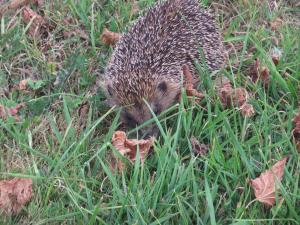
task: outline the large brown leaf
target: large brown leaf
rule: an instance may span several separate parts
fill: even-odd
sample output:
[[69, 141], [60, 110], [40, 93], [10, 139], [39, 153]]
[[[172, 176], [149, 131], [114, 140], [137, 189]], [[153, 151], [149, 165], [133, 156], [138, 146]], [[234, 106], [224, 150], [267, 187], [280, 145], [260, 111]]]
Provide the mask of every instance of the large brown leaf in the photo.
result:
[[114, 46], [119, 40], [121, 36], [121, 34], [114, 32], [109, 31], [107, 28], [104, 28], [103, 32], [100, 37], [101, 42], [105, 44], [106, 45]]
[[14, 213], [14, 214], [18, 213], [25, 204], [31, 199], [32, 195], [32, 181], [31, 179], [21, 178], [13, 178], [15, 179], [8, 180], [4, 180], [0, 181], [0, 214], [6, 214], [8, 215]]
[[[147, 155], [149, 151], [153, 144], [154, 139], [152, 138], [146, 140], [128, 139], [124, 131], [116, 131], [113, 135], [112, 139], [112, 143], [115, 148], [119, 151], [119, 153], [127, 158], [132, 161], [136, 160], [137, 151], [139, 148], [140, 158], [142, 163], [144, 162]], [[123, 170], [123, 165], [121, 161], [117, 158], [116, 157], [117, 162], [117, 166], [119, 170]]]
[[256, 197], [256, 199], [266, 205], [271, 206], [275, 204], [276, 196], [276, 192], [278, 188], [278, 183], [281, 182], [282, 178], [283, 178], [284, 170], [285, 165], [288, 158], [286, 157], [285, 157], [272, 166], [272, 168], [262, 173], [261, 174], [258, 178], [252, 180], [251, 178], [250, 183], [253, 189], [254, 189], [254, 193]]

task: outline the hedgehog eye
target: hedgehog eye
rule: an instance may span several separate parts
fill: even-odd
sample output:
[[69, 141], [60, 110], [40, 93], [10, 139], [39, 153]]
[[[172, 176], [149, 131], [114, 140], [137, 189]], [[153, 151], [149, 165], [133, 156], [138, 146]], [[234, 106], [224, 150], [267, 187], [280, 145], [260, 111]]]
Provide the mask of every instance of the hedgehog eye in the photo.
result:
[[159, 83], [157, 87], [158, 90], [164, 93], [167, 91], [167, 83], [164, 81], [163, 81]]

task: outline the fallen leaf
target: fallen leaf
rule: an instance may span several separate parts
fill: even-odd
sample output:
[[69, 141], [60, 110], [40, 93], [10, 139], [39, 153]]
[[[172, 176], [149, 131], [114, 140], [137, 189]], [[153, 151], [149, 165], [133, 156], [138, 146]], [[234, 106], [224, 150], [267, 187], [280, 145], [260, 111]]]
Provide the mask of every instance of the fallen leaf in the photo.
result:
[[32, 181], [31, 179], [21, 178], [13, 178], [15, 179], [8, 180], [4, 180], [0, 181], [0, 214], [4, 214], [8, 215], [13, 214], [17, 214], [26, 203], [31, 199], [32, 195]]
[[7, 3], [0, 7], [0, 18], [1, 18], [3, 14], [9, 10], [11, 10], [19, 8], [26, 5], [30, 3], [30, 0], [12, 0], [8, 2]]
[[299, 152], [300, 152], [300, 112], [298, 113], [297, 113], [293, 119], [293, 126], [292, 135], [296, 143], [296, 146]]
[[195, 154], [202, 156], [203, 156], [207, 153], [209, 149], [208, 145], [203, 144], [198, 141], [195, 137], [193, 137], [190, 139], [191, 145], [192, 143], [192, 148]]
[[276, 196], [276, 192], [278, 189], [277, 182], [281, 182], [281, 181], [283, 177], [285, 165], [288, 158], [286, 157], [285, 157], [272, 166], [272, 168], [262, 173], [259, 177], [255, 179], [251, 179], [250, 182], [251, 185], [254, 190], [254, 193], [256, 197], [256, 199], [266, 205], [271, 206], [275, 204]]
[[[128, 139], [127, 138], [126, 133], [122, 131], [117, 131], [113, 134], [112, 139], [112, 144], [118, 151], [121, 155], [127, 158], [132, 161], [136, 160], [137, 151], [139, 148], [140, 158], [143, 164], [149, 151], [153, 144], [154, 139], [152, 138], [146, 140]], [[117, 163], [117, 167], [120, 171], [121, 170], [123, 169], [123, 163], [117, 158], [116, 157]]]
[[248, 74], [252, 81], [255, 83], [258, 81], [259, 75], [260, 61], [257, 57], [257, 60], [256, 58], [252, 64], [251, 64], [249, 68], [249, 72]]
[[236, 107], [240, 107], [246, 103], [248, 97], [248, 93], [245, 88], [240, 88], [230, 89], [227, 87], [223, 87], [218, 91], [220, 99], [224, 107], [228, 107], [232, 106], [232, 105]]
[[32, 20], [32, 22], [28, 30], [28, 34], [33, 37], [36, 37], [40, 35], [41, 33], [40, 34], [41, 27], [45, 25], [46, 24], [44, 18], [38, 14], [28, 7], [24, 7], [23, 12], [23, 19], [26, 24], [29, 24]]
[[254, 115], [255, 113], [253, 106], [247, 102], [249, 95], [246, 89], [244, 88], [233, 88], [231, 84], [229, 79], [225, 77], [221, 77], [217, 79], [216, 80], [216, 87], [218, 95], [223, 106], [224, 107], [232, 107], [230, 106], [238, 107], [244, 117], [250, 117]]
[[100, 37], [100, 40], [106, 45], [110, 45], [112, 46], [116, 44], [119, 40], [121, 36], [119, 33], [109, 31], [107, 28], [104, 28], [103, 32]]
[[83, 102], [85, 103], [82, 103], [78, 111], [79, 120], [78, 122], [77, 135], [79, 138], [80, 134], [80, 133], [84, 128], [86, 124], [86, 122], [88, 118], [89, 107], [89, 103], [87, 102]]
[[8, 116], [10, 116], [14, 117], [16, 121], [19, 121], [19, 117], [17, 115], [20, 109], [21, 109], [26, 105], [22, 104], [17, 104], [16, 106], [11, 108], [7, 108], [2, 105], [0, 105], [0, 119], [4, 119], [3, 120], [7, 119]]
[[270, 25], [272, 30], [276, 31], [282, 26], [283, 22], [283, 20], [279, 17], [276, 18], [276, 19], [271, 22], [270, 21]]
[[262, 66], [260, 60], [258, 59], [256, 59], [251, 65], [249, 68], [249, 70], [248, 74], [251, 79], [254, 83], [257, 83], [260, 79], [263, 83], [264, 87], [268, 87], [270, 81], [269, 70], [266, 66]]
[[200, 92], [199, 92], [193, 87], [194, 85], [194, 80], [189, 68], [187, 65], [184, 65], [183, 68], [183, 75], [186, 79], [186, 82], [185, 87], [187, 96], [192, 97], [196, 97], [198, 102], [204, 98], [204, 95]]
[[269, 85], [270, 81], [270, 75], [269, 75], [270, 73], [268, 68], [264, 66], [260, 68], [260, 77], [263, 82], [264, 87], [267, 87]]
[[0, 119], [4, 119], [2, 120], [6, 119], [6, 111], [3, 105], [0, 105]]
[[243, 104], [240, 108], [241, 112], [244, 117], [252, 117], [255, 113], [255, 111], [252, 105], [247, 103]]
[[7, 110], [9, 115], [12, 116], [16, 116], [20, 109], [22, 109], [24, 106], [24, 104], [17, 104], [19, 105], [14, 106], [16, 107], [10, 108]]
[[276, 65], [278, 65], [282, 56], [282, 51], [280, 49], [276, 48], [272, 49], [271, 55], [273, 63]]
[[28, 79], [24, 79], [26, 80], [21, 80], [19, 84], [19, 90], [26, 90], [27, 89]]

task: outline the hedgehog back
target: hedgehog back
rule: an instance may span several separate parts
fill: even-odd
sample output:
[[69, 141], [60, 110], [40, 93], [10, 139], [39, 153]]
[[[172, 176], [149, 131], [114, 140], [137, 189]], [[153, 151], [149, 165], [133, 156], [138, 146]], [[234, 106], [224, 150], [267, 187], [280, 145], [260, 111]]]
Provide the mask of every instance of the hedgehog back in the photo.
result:
[[199, 6], [197, 0], [166, 0], [168, 1], [158, 3], [153, 7], [130, 28], [128, 32], [122, 36], [117, 45], [108, 66], [106, 73], [106, 80], [110, 83], [113, 90], [117, 94], [121, 104], [129, 104], [144, 98], [150, 98], [154, 91], [158, 82], [164, 80], [169, 82], [181, 84], [181, 69], [184, 64], [189, 65], [193, 70], [193, 59], [201, 60], [201, 51], [203, 51], [206, 64], [210, 70], [218, 69], [224, 60], [221, 37], [217, 28], [213, 17]]

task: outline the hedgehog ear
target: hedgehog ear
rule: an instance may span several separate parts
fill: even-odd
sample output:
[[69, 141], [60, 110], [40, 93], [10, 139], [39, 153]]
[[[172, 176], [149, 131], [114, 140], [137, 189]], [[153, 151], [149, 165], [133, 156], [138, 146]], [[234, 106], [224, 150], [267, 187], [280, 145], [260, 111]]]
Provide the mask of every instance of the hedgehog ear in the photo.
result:
[[114, 93], [114, 92], [111, 82], [107, 82], [107, 80], [104, 84], [104, 87], [106, 94], [107, 97], [112, 97]]
[[113, 96], [113, 90], [111, 85], [109, 83], [106, 88], [107, 88], [107, 93], [111, 96]]
[[160, 92], [165, 93], [167, 91], [168, 87], [166, 81], [162, 81], [158, 84], [157, 88]]

